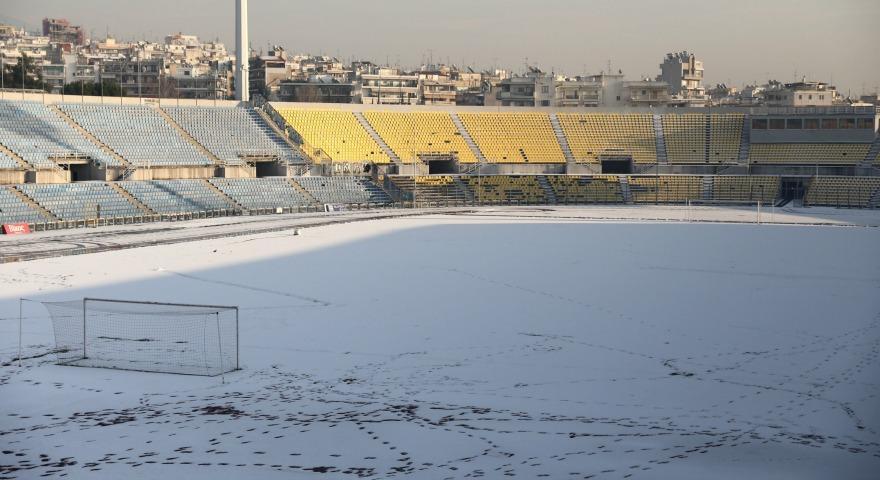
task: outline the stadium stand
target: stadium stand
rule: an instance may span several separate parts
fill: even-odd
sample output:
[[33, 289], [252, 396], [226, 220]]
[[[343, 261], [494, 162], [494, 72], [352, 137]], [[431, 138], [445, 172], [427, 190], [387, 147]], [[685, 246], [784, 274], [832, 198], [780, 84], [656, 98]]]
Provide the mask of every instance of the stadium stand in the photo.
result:
[[459, 132], [448, 113], [442, 112], [377, 112], [369, 111], [364, 114], [372, 127], [403, 162], [408, 163], [419, 160], [419, 156], [432, 155], [453, 155], [462, 163], [475, 163], [477, 159]]
[[691, 164], [706, 163], [706, 133], [707, 125], [706, 114], [667, 114], [662, 116], [662, 122], [669, 163], [687, 163]]
[[204, 180], [184, 179], [180, 180], [157, 180], [145, 182], [117, 182], [117, 184], [139, 201], [155, 212], [162, 214], [224, 210], [230, 210], [234, 208], [229, 202], [206, 185]]
[[326, 204], [388, 204], [393, 201], [384, 190], [367, 179], [359, 177], [347, 176], [336, 176], [332, 177], [298, 177], [292, 178], [310, 194], [321, 203]]
[[702, 176], [673, 175], [667, 176], [630, 176], [628, 181], [633, 203], [685, 203], [689, 200], [702, 200]]
[[117, 160], [101, 151], [99, 147], [84, 138], [47, 106], [39, 103], [22, 101], [0, 101], [0, 142], [35, 168], [58, 168], [53, 158], [59, 159], [63, 164], [63, 158], [91, 158], [105, 165], [118, 165]]
[[502, 163], [564, 163], [565, 158], [554, 132], [548, 115], [544, 113], [460, 113], [459, 117], [472, 138], [489, 162]]
[[474, 198], [480, 203], [489, 204], [538, 204], [547, 202], [546, 193], [539, 183], [536, 176], [500, 175], [476, 177], [471, 176], [463, 178], [464, 183], [473, 193]]
[[807, 189], [804, 201], [805, 205], [862, 208], [880, 208], [880, 177], [854, 177], [830, 176], [828, 177], [817, 177], [813, 179]]
[[710, 133], [709, 140], [709, 153], [708, 162], [713, 163], [737, 163], [739, 155], [744, 119], [744, 115], [740, 114], [712, 114], [708, 116]]
[[353, 113], [344, 111], [322, 110], [298, 110], [281, 108], [277, 110], [284, 120], [303, 139], [303, 149], [314, 158], [320, 158], [322, 153], [335, 162], [371, 162], [379, 164], [389, 163], [390, 159], [376, 142], [364, 129]]
[[833, 144], [823, 143], [812, 144], [800, 143], [798, 144], [752, 144], [750, 148], [750, 162], [756, 164], [783, 164], [818, 165], [838, 164], [849, 165], [857, 164], [864, 159], [870, 148], [870, 144], [846, 143]]
[[780, 178], [773, 176], [714, 176], [713, 181], [712, 200], [736, 202], [741, 201], [759, 201], [765, 204], [775, 201], [779, 197], [780, 183]]
[[597, 163], [601, 155], [630, 156], [635, 163], [657, 163], [656, 140], [651, 114], [573, 114], [559, 113], [558, 117], [576, 162]]
[[59, 104], [60, 108], [81, 126], [128, 161], [137, 166], [187, 166], [212, 165], [212, 161], [186, 140], [153, 107], [137, 105], [111, 105]]
[[559, 203], [571, 203], [575, 204], [588, 203], [620, 203], [624, 201], [621, 189], [619, 178], [613, 175], [581, 176], [557, 175], [548, 175], [546, 178], [553, 189]]
[[296, 152], [267, 125], [255, 110], [249, 108], [231, 107], [162, 107], [172, 119], [176, 122], [197, 141], [217, 157], [230, 164], [240, 164], [248, 157], [275, 157], [284, 162], [302, 163], [302, 157]]
[[33, 207], [24, 202], [17, 196], [10, 189], [15, 187], [0, 187], [0, 224], [15, 223], [30, 223], [43, 222], [49, 220]]
[[462, 183], [457, 182], [455, 177], [448, 175], [440, 175], [438, 176], [416, 176], [414, 182], [413, 177], [394, 176], [392, 180], [398, 188], [411, 194], [417, 185], [416, 200], [420, 205], [462, 205], [474, 200], [470, 193]]
[[61, 220], [79, 220], [97, 218], [135, 216], [143, 215], [143, 212], [105, 182], [81, 182], [66, 184], [28, 184], [17, 186], [20, 190]]
[[286, 178], [275, 177], [273, 178], [249, 179], [211, 179], [211, 183], [246, 209], [252, 210], [259, 209], [294, 208], [311, 205], [313, 202], [300, 190], [293, 186]]
[[0, 152], [0, 169], [14, 169], [19, 168], [19, 164], [12, 158], [8, 156], [2, 152]]

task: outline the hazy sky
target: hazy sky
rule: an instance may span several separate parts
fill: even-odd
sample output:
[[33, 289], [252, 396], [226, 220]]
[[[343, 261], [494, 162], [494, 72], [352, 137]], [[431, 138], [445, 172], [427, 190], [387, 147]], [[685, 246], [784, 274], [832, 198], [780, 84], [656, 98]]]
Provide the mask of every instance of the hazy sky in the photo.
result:
[[[594, 73], [607, 69], [608, 61], [632, 78], [657, 75], [664, 53], [682, 50], [692, 51], [705, 62], [707, 84], [728, 83], [735, 85], [772, 78], [787, 82], [804, 75], [812, 79], [834, 82], [844, 94], [875, 90], [880, 83], [880, 58], [877, 23], [880, 18], [880, 1], [876, 0], [590, 0], [447, 0], [443, 3], [412, 0], [250, 0], [250, 27], [252, 47], [265, 50], [269, 44], [282, 44], [288, 51], [331, 54], [415, 67], [433, 51], [434, 61], [522, 70], [526, 60], [540, 68], [569, 74]], [[165, 34], [180, 31], [209, 39], [219, 37], [232, 51], [234, 31], [234, 0], [0, 0], [0, 20], [36, 29], [44, 16], [65, 17], [101, 37], [108, 31], [121, 39], [143, 38], [160, 40]]]

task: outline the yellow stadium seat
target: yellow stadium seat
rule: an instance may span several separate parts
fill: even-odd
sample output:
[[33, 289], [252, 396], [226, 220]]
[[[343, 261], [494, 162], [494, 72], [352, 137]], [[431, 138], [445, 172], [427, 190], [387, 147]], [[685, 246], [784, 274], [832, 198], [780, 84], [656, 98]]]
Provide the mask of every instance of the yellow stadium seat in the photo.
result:
[[544, 113], [461, 113], [459, 117], [470, 135], [488, 161], [498, 163], [565, 163], [565, 157], [555, 135], [548, 115]]
[[380, 112], [368, 111], [363, 113], [373, 128], [403, 162], [408, 163], [419, 160], [419, 155], [454, 155], [461, 163], [475, 163], [477, 159], [453, 122], [450, 114], [443, 112]]
[[601, 155], [630, 155], [635, 163], [649, 164], [657, 162], [656, 147], [656, 136], [654, 131], [652, 114], [566, 114], [558, 114], [559, 120], [576, 161], [588, 163], [597, 163]]
[[291, 127], [301, 136], [305, 143], [304, 150], [313, 157], [320, 156], [321, 152], [335, 162], [371, 162], [379, 164], [389, 163], [390, 159], [359, 122], [353, 113], [339, 110], [311, 110], [279, 109], [279, 113], [287, 123]]

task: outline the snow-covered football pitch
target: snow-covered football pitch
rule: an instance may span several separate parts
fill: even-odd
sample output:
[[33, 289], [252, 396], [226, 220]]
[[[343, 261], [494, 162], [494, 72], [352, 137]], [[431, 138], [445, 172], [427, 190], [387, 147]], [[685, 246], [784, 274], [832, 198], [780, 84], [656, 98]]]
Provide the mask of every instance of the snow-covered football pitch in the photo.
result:
[[[378, 220], [158, 246], [0, 265], [0, 478], [466, 478], [876, 478], [880, 469], [880, 229], [874, 227], [588, 220], [590, 208], [514, 209]], [[16, 363], [19, 299], [70, 300], [92, 297], [241, 306], [240, 370], [218, 378], [54, 366], [52, 326], [40, 304], [24, 303], [24, 366]]]

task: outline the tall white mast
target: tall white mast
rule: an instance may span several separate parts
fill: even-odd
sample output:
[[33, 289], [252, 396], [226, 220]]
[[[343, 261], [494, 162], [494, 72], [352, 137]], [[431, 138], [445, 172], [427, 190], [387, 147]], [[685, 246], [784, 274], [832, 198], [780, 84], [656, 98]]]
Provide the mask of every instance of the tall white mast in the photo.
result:
[[236, 0], [236, 59], [237, 65], [235, 75], [236, 99], [240, 101], [249, 101], [249, 52], [247, 0]]

